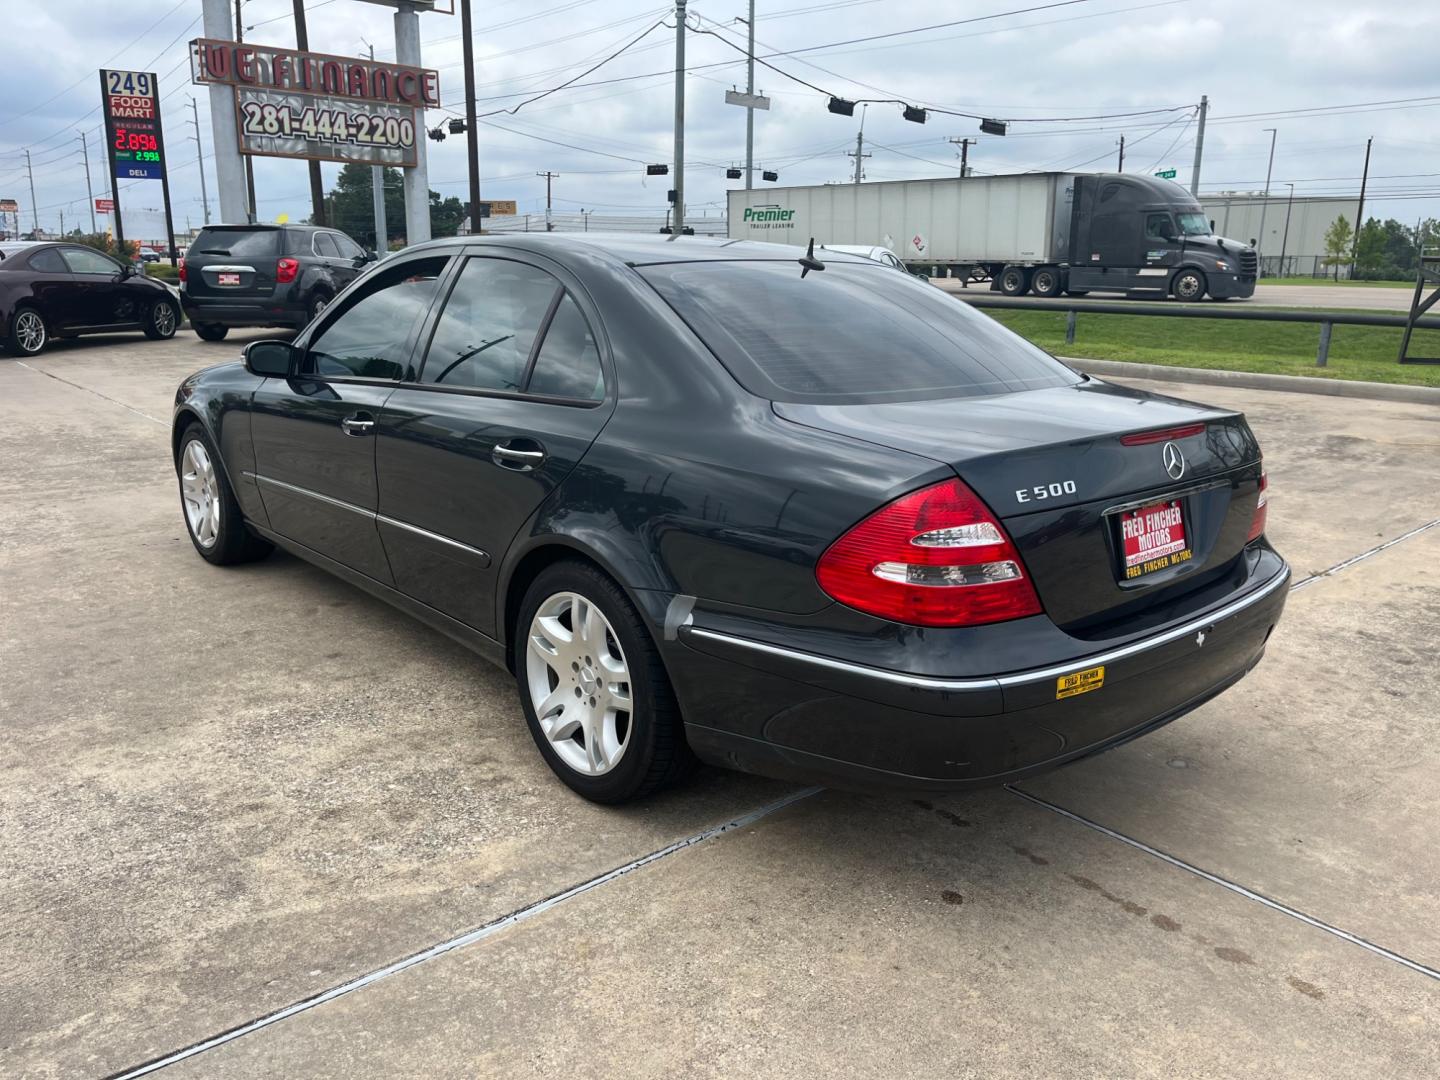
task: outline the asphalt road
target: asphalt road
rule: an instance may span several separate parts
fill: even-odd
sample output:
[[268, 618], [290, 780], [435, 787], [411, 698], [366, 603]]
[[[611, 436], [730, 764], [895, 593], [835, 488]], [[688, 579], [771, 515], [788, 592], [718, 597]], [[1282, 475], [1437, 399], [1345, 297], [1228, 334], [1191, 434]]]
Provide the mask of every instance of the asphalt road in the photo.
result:
[[[1244, 300], [1208, 301], [1216, 303], [1264, 306], [1317, 308], [1334, 310], [1358, 309], [1404, 313], [1408, 312], [1413, 290], [1382, 287], [1305, 285], [1258, 285], [1254, 297]], [[963, 288], [957, 279], [934, 278], [932, 282], [946, 291], [963, 296], [968, 292], [990, 293], [988, 283]], [[1143, 305], [1156, 302], [1149, 299], [1128, 300], [1120, 294], [1092, 293], [1084, 299], [1132, 303]], [[1028, 295], [1025, 300], [1038, 306], [1053, 306], [1066, 304], [1068, 297], [1047, 299]]]
[[168, 450], [168, 406], [180, 376], [238, 351], [185, 336], [160, 346], [135, 337], [63, 343], [37, 361], [0, 361], [0, 1076], [99, 1077], [123, 1073], [299, 1004], [297, 1011], [161, 1069], [160, 1077], [523, 1077], [1112, 1076], [1431, 1077], [1440, 1074], [1440, 739], [1440, 668], [1440, 529], [1414, 530], [1440, 517], [1434, 474], [1440, 418], [1421, 406], [1165, 383], [1158, 390], [1246, 409], [1264, 445], [1271, 480], [1270, 536], [1294, 565], [1298, 586], [1259, 669], [1190, 717], [1115, 751], [1010, 789], [916, 799], [813, 791], [713, 770], [657, 800], [621, 811], [584, 804], [552, 778], [529, 741], [510, 678], [379, 602], [288, 556], [233, 570], [204, 564], [185, 538]]

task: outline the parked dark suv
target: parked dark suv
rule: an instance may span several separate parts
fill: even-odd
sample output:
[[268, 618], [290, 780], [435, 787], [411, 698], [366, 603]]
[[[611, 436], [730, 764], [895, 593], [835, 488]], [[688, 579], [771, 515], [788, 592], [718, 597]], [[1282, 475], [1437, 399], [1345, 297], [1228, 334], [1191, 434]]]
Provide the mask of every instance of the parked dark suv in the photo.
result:
[[231, 327], [304, 327], [375, 257], [340, 231], [308, 225], [256, 225], [211, 225], [201, 231], [179, 265], [183, 308], [198, 336], [211, 342], [223, 339]]

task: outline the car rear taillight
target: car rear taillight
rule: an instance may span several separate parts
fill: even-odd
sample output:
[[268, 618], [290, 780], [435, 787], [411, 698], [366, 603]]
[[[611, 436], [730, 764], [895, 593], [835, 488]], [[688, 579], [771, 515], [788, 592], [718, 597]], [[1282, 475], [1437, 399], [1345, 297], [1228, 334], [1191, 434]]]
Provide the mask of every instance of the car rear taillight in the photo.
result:
[[187, 280], [187, 275], [185, 259], [183, 256], [178, 259], [178, 277], [179, 281], [184, 282]]
[[852, 527], [826, 550], [817, 564], [816, 576], [821, 588], [833, 599], [871, 615], [912, 625], [946, 627], [979, 625], [1039, 614], [1042, 609], [1015, 546], [985, 504], [960, 480], [954, 479], [923, 488], [893, 501]]
[[1247, 538], [1248, 543], [1258, 538], [1264, 533], [1267, 521], [1268, 487], [1268, 476], [1262, 466], [1262, 471], [1259, 484], [1259, 495]]
[[1190, 425], [1128, 434], [1121, 437], [1120, 442], [1125, 446], [1142, 445], [1171, 441], [1204, 433], [1206, 426], [1203, 422]]
[[286, 257], [277, 260], [276, 273], [276, 283], [290, 283], [295, 280], [299, 269], [299, 263], [297, 259]]

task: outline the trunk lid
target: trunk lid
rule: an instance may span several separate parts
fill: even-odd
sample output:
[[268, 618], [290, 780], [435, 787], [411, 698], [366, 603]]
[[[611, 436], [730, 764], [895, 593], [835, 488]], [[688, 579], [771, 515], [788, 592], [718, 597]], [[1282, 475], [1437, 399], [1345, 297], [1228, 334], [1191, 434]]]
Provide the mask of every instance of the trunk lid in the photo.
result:
[[186, 290], [191, 296], [222, 297], [270, 297], [275, 290], [277, 261], [283, 254], [283, 229], [273, 226], [215, 226], [203, 229], [186, 253]]
[[[1091, 380], [1077, 385], [977, 398], [852, 405], [774, 403], [776, 414], [791, 421], [946, 462], [988, 504], [1015, 541], [1049, 617], [1071, 633], [1101, 635], [1113, 622], [1203, 585], [1226, 572], [1242, 552], [1258, 496], [1260, 449], [1241, 414]], [[1136, 518], [1132, 533], [1147, 529], [1158, 513], [1178, 509], [1186, 546], [1159, 558], [1142, 558], [1127, 573], [1124, 516]], [[1202, 426], [1194, 434], [1144, 441], [1151, 433]], [[1127, 543], [1131, 557], [1153, 538], [1148, 531]], [[1177, 476], [1173, 453], [1167, 469], [1167, 444], [1179, 451], [1184, 463]]]

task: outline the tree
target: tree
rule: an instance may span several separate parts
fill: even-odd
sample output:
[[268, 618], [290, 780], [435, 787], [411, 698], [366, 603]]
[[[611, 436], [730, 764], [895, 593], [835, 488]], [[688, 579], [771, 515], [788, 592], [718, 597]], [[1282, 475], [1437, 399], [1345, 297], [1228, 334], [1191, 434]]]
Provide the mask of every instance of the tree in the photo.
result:
[[[1360, 229], [1355, 248], [1356, 255], [1354, 276], [1358, 279], [1380, 279], [1386, 277], [1387, 230], [1376, 218], [1370, 218]], [[1397, 275], [1399, 271], [1397, 266], [1392, 268]], [[1393, 222], [1398, 227], [1400, 223]]]
[[[358, 163], [347, 163], [342, 169], [334, 187], [325, 198], [330, 223], [362, 244], [378, 250], [381, 245], [376, 242], [374, 224], [372, 166]], [[404, 240], [406, 233], [402, 172], [399, 168], [385, 167], [386, 249], [391, 241]], [[431, 190], [428, 197], [433, 237], [455, 236], [466, 215], [465, 203], [453, 196], [442, 200], [440, 194]]]
[[1354, 238], [1354, 230], [1346, 217], [1342, 213], [1332, 224], [1327, 231], [1324, 240], [1327, 256], [1323, 261], [1324, 266], [1335, 266], [1335, 278], [1338, 282], [1340, 264], [1348, 262], [1348, 254]]
[[77, 231], [64, 238], [79, 245], [92, 248], [117, 258], [124, 262], [133, 262], [139, 258], [139, 244], [135, 241], [126, 241], [125, 246], [126, 250], [122, 255], [111, 233], [81, 234]]

